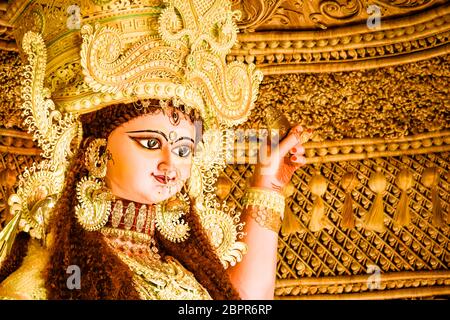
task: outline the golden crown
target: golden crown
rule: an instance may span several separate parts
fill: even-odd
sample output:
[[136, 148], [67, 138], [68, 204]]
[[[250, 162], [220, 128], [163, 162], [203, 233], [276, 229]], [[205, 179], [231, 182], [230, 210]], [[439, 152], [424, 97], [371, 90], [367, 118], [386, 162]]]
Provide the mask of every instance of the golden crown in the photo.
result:
[[185, 105], [198, 109], [207, 127], [219, 124], [236, 125], [246, 120], [255, 101], [262, 74], [254, 66], [238, 62], [226, 63], [226, 55], [237, 40], [238, 29], [234, 20], [240, 16], [239, 12], [231, 10], [231, 2], [227, 0], [171, 0], [167, 1], [149, 0], [127, 1], [119, 0], [84, 0], [73, 6], [73, 1], [56, 0], [52, 1], [34, 1], [20, 12], [14, 20], [19, 45], [23, 42], [23, 37], [29, 29], [41, 35], [47, 51], [44, 87], [48, 88], [52, 98], [59, 110], [75, 113], [84, 113], [99, 109], [112, 103], [127, 102], [148, 98], [180, 100]]

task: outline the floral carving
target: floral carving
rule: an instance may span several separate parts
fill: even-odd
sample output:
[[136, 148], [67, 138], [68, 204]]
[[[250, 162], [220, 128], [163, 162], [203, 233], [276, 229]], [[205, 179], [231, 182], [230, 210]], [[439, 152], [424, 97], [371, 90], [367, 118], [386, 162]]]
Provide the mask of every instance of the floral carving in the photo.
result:
[[445, 0], [398, 0], [391, 1], [383, 0], [352, 0], [348, 1], [338, 0], [316, 0], [312, 1], [294, 0], [233, 0], [234, 8], [242, 10], [244, 16], [239, 25], [241, 29], [248, 31], [270, 31], [283, 29], [287, 30], [298, 29], [325, 29], [343, 25], [359, 23], [364, 23], [368, 17], [367, 8], [371, 5], [375, 5], [379, 6], [383, 18], [391, 18], [406, 14], [410, 14], [436, 4], [440, 4], [445, 3]]

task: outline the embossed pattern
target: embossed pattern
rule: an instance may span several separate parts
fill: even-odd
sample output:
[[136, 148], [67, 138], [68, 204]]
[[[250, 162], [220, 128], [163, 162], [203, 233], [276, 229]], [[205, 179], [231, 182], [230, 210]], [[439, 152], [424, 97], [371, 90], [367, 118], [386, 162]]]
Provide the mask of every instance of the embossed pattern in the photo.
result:
[[380, 9], [381, 18], [393, 18], [403, 14], [410, 14], [437, 4], [442, 4], [446, 0], [396, 0], [392, 1], [380, 0], [369, 1], [365, 0], [352, 0], [348, 1], [326, 0], [303, 1], [297, 0], [234, 0], [233, 3], [234, 8], [242, 10], [244, 13], [243, 19], [239, 22], [239, 27], [247, 31], [264, 31], [300, 29], [304, 30], [317, 29], [325, 29], [332, 27], [347, 25], [351, 23], [357, 23], [364, 22], [370, 16], [366, 9], [371, 5], [377, 5]]
[[298, 123], [316, 130], [315, 141], [338, 140], [345, 138], [366, 138], [371, 137], [394, 138], [426, 132], [450, 129], [450, 103], [448, 97], [448, 83], [450, 75], [450, 55], [421, 62], [366, 71], [319, 74], [295, 74], [265, 77], [259, 95], [255, 108], [251, 116], [252, 121], [245, 122], [245, 128], [263, 126], [263, 110], [268, 106], [274, 106], [283, 111], [291, 122]]
[[[320, 6], [308, 16], [309, 21], [313, 21], [316, 25], [300, 22], [304, 29], [297, 30], [292, 24], [281, 19], [256, 32], [244, 32], [239, 35], [239, 43], [234, 46], [228, 60], [253, 62], [266, 75], [295, 73], [332, 72], [359, 70], [409, 63], [432, 58], [449, 52], [449, 35], [450, 7], [442, 1], [432, 2], [436, 5], [432, 7], [430, 2], [414, 5], [410, 3], [415, 9], [427, 9], [416, 12], [406, 12], [394, 18], [397, 6], [393, 4], [384, 9], [384, 2], [378, 6], [378, 15], [368, 17], [366, 13], [367, 2], [363, 6], [360, 1], [297, 1], [302, 6]], [[276, 10], [271, 7], [266, 14], [275, 16], [278, 9], [283, 14], [289, 14], [290, 11], [280, 7]], [[365, 13], [354, 21], [344, 18], [355, 16], [355, 9]], [[254, 10], [260, 18], [267, 19], [262, 8]], [[253, 31], [256, 21], [245, 26], [243, 31]], [[270, 2], [275, 6], [293, 1], [278, 1], [277, 4]], [[322, 30], [327, 28], [336, 23], [331, 32]], [[296, 18], [303, 16], [294, 9]], [[374, 1], [377, 5], [381, 1]]]
[[2, 127], [7, 128], [14, 128], [27, 129], [23, 125], [20, 116], [20, 110], [18, 110], [17, 105], [21, 100], [19, 87], [22, 80], [21, 74], [23, 71], [23, 67], [18, 53], [2, 51], [0, 53], [0, 85], [2, 89], [2, 93], [0, 96], [0, 122]]
[[[443, 211], [448, 213], [450, 208], [450, 200], [448, 175], [449, 171], [449, 153], [434, 154], [372, 159], [348, 162], [326, 163], [321, 165], [322, 175], [327, 179], [328, 187], [324, 197], [327, 217], [332, 224], [330, 229], [312, 233], [308, 228], [313, 200], [308, 185], [316, 167], [310, 166], [299, 169], [292, 180], [297, 192], [288, 200], [288, 204], [302, 226], [302, 232], [287, 236], [279, 235], [277, 281], [310, 278], [336, 277], [358, 275], [367, 275], [369, 265], [377, 265], [382, 273], [409, 271], [421, 271], [448, 270], [450, 265], [450, 225], [438, 228], [432, 224], [431, 203], [431, 191], [421, 183], [421, 174], [425, 168], [433, 165], [438, 167], [442, 177], [439, 190]], [[362, 222], [375, 197], [368, 185], [368, 179], [376, 166], [382, 166], [382, 172], [388, 181], [387, 193], [383, 196], [385, 212], [384, 219], [386, 231], [381, 233], [366, 230]], [[395, 184], [395, 178], [400, 169], [406, 167], [413, 173], [414, 185], [409, 193], [412, 222], [406, 227], [400, 228], [395, 225], [393, 219], [395, 210], [400, 198], [401, 191]], [[352, 193], [356, 218], [356, 225], [354, 229], [346, 229], [341, 226], [342, 217], [340, 209], [343, 205], [345, 192], [339, 183], [347, 170], [355, 172], [360, 183]], [[246, 164], [227, 167], [225, 171], [226, 177], [232, 184], [231, 192], [226, 199], [230, 207], [234, 206], [240, 211], [240, 202], [245, 189], [245, 180], [251, 176], [253, 166]], [[308, 288], [306, 294], [315, 294]], [[326, 291], [329, 286], [323, 285]], [[363, 289], [360, 285], [358, 291]]]

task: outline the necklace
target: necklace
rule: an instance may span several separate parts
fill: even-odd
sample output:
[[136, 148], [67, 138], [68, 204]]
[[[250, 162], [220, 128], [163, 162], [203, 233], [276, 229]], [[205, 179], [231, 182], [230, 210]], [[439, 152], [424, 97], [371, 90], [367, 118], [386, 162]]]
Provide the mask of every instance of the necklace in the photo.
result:
[[108, 244], [119, 258], [128, 266], [133, 273], [133, 283], [142, 299], [182, 300], [186, 299], [190, 300], [211, 299], [206, 289], [195, 279], [194, 275], [183, 267], [177, 260], [170, 256], [161, 257], [154, 238], [156, 215], [157, 211], [155, 206], [136, 203], [124, 200], [116, 200], [112, 205], [112, 212], [106, 225], [100, 230]]

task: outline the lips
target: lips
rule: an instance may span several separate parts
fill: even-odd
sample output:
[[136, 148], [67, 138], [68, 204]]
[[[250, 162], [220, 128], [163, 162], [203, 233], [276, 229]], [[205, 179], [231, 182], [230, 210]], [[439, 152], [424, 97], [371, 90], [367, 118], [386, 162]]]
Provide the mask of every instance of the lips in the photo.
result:
[[152, 174], [152, 175], [158, 182], [162, 184], [166, 184], [171, 181], [176, 179], [173, 178], [168, 178], [166, 182], [166, 177], [163, 175], [156, 175]]

